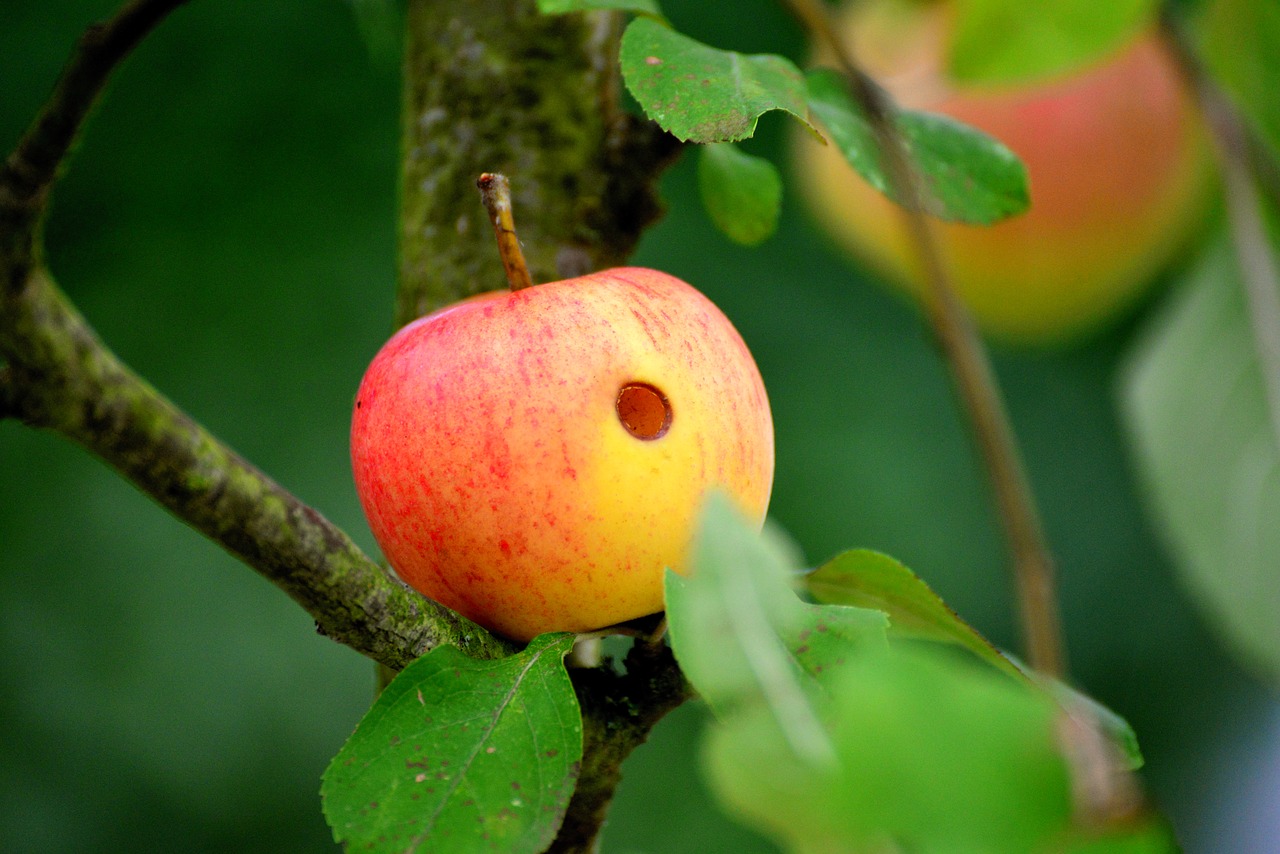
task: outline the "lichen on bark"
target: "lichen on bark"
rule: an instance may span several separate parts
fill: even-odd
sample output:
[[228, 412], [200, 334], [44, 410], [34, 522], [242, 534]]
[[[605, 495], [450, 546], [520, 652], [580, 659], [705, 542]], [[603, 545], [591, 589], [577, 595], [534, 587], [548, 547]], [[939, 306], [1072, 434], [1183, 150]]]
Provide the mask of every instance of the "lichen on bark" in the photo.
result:
[[[506, 279], [475, 183], [481, 172], [502, 172], [510, 178], [516, 227], [535, 283], [575, 276], [623, 263], [660, 210], [656, 197], [657, 177], [679, 149], [672, 137], [620, 109], [617, 52], [622, 20], [616, 11], [542, 17], [531, 0], [409, 0], [403, 85], [400, 258], [395, 320], [397, 326], [472, 294], [504, 287]], [[551, 852], [592, 852], [621, 775], [621, 763], [660, 719], [688, 697], [684, 681], [668, 649], [637, 644], [624, 675], [605, 667], [574, 671], [574, 683], [583, 715], [584, 755], [576, 790]]]
[[411, 1], [408, 8], [402, 124], [400, 268], [396, 326], [470, 294], [503, 287], [505, 279], [474, 181], [483, 172], [502, 172], [511, 178], [516, 221], [535, 283], [582, 274], [620, 263], [631, 253], [643, 229], [660, 214], [653, 178], [676, 151], [676, 143], [653, 126], [624, 112], [618, 104], [616, 50], [621, 18], [617, 12], [548, 16], [539, 15], [532, 0], [469, 0], [465, 2]]

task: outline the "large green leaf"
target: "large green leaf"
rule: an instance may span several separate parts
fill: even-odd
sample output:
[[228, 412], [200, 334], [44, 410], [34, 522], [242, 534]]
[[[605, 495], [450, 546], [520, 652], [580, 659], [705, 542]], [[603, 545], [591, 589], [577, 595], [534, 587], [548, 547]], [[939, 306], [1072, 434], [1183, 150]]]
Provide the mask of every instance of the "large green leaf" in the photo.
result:
[[830, 759], [830, 748], [815, 705], [822, 681], [854, 650], [865, 645], [884, 646], [887, 619], [883, 613], [852, 607], [805, 604], [791, 588], [790, 550], [766, 535], [758, 534], [724, 495], [716, 493], [707, 502], [696, 544], [693, 575], [687, 579], [668, 571], [666, 585], [666, 606], [672, 647], [686, 677], [718, 714], [727, 714], [735, 709], [758, 706], [767, 710], [797, 757], [819, 764]]
[[1216, 77], [1229, 91], [1257, 129], [1270, 144], [1273, 156], [1280, 155], [1280, 75], [1280, 4], [1270, 0], [1212, 0], [1205, 14], [1203, 36], [1205, 58]]
[[701, 196], [705, 207], [714, 224], [731, 240], [749, 247], [761, 243], [775, 232], [781, 209], [782, 185], [777, 170], [770, 161], [747, 154], [731, 143], [713, 143], [699, 147], [698, 173]]
[[949, 73], [958, 80], [971, 83], [996, 84], [1018, 83], [1069, 72], [1114, 51], [1154, 22], [1159, 0], [1041, 0], [1031, 3], [1020, 0], [955, 0], [955, 28], [949, 56]]
[[[899, 111], [896, 124], [921, 179], [925, 209], [938, 218], [975, 224], [990, 224], [1026, 210], [1030, 203], [1025, 165], [1001, 142], [949, 117], [925, 112]], [[847, 160], [872, 186], [901, 203], [887, 175], [873, 128], [849, 93], [842, 75], [828, 69], [816, 69], [807, 75], [810, 108]]]
[[325, 814], [337, 840], [353, 850], [380, 852], [447, 851], [540, 852], [553, 840], [573, 790], [582, 749], [582, 727], [576, 696], [562, 662], [574, 643], [571, 633], [537, 637], [523, 652], [503, 659], [478, 662], [452, 647], [440, 647], [409, 665], [383, 692], [326, 771], [321, 789]]
[[1058, 751], [1055, 704], [1043, 694], [961, 658], [920, 648], [895, 648], [889, 653], [858, 653], [839, 669], [831, 688], [831, 702], [825, 720], [838, 762], [833, 767], [813, 768], [794, 762], [777, 734], [774, 719], [754, 708], [731, 714], [712, 730], [703, 756], [713, 790], [732, 811], [794, 852], [897, 850], [920, 852], [1020, 852], [1054, 849], [1045, 844], [1067, 832], [1072, 811], [1067, 768]]
[[783, 110], [808, 123], [804, 80], [798, 69], [787, 59], [773, 55], [750, 55], [714, 48], [679, 33], [652, 18], [637, 18], [628, 25], [622, 40], [620, 58], [625, 84], [650, 118], [679, 139], [698, 143], [736, 141], [753, 135], [759, 116], [771, 110]]
[[1269, 409], [1263, 370], [1280, 371], [1280, 364], [1262, 365], [1252, 334], [1246, 298], [1234, 256], [1224, 242], [1207, 252], [1133, 352], [1122, 389], [1124, 414], [1151, 505], [1189, 589], [1237, 651], [1275, 680], [1280, 677], [1280, 440], [1275, 415]]

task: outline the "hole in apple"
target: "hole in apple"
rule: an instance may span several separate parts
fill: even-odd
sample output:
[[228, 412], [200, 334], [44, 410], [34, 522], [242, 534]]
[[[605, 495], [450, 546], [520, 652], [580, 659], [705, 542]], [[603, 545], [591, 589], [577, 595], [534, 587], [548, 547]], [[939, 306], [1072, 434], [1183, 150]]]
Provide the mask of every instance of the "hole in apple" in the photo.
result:
[[664, 394], [654, 386], [643, 383], [627, 383], [620, 388], [616, 401], [616, 411], [623, 426], [633, 435], [642, 440], [655, 440], [666, 434], [671, 424], [672, 414], [670, 403]]

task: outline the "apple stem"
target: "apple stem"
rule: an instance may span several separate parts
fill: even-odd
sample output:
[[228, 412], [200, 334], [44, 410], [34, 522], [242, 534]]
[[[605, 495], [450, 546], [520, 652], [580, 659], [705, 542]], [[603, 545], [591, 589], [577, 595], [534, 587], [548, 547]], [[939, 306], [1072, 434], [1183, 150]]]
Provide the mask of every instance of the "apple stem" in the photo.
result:
[[483, 203], [489, 214], [499, 252], [510, 289], [514, 292], [532, 286], [533, 282], [515, 229], [509, 181], [507, 177], [499, 173], [482, 173], [476, 183], [481, 193]]

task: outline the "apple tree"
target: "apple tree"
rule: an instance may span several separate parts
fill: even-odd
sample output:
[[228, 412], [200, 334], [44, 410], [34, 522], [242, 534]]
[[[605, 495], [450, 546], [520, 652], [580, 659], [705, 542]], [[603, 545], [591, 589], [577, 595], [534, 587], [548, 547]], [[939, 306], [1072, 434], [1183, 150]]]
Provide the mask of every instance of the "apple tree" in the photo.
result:
[[[317, 805], [338, 844], [364, 851], [598, 851], [610, 808], [659, 723], [675, 710], [702, 709], [694, 765], [715, 803], [757, 844], [797, 851], [1174, 851], [1178, 828], [1147, 795], [1136, 731], [1067, 669], [1075, 609], [1059, 601], [1097, 533], [1082, 525], [1081, 548], [1055, 561], [1053, 491], [1047, 525], [1027, 459], [1023, 434], [1051, 443], [1052, 431], [1022, 430], [998, 383], [1051, 356], [1000, 347], [993, 362], [959, 292], [939, 235], [945, 228], [994, 229], [1036, 208], [1036, 176], [1004, 141], [946, 115], [898, 104], [842, 34], [834, 8], [814, 0], [770, 4], [784, 41], [736, 51], [727, 10], [694, 12], [675, 0], [350, 0], [372, 56], [401, 56], [396, 285], [358, 291], [360, 306], [384, 305], [394, 328], [504, 283], [503, 265], [475, 188], [479, 174], [506, 173], [530, 277], [542, 284], [617, 266], [635, 257], [664, 268], [662, 244], [645, 242], [664, 212], [660, 180], [679, 161], [695, 169], [669, 216], [725, 235], [716, 251], [750, 260], [770, 238], [825, 253], [784, 199], [792, 184], [775, 162], [782, 147], [753, 138], [787, 132], [839, 154], [839, 165], [891, 201], [903, 242], [919, 273], [911, 303], [886, 303], [894, 336], [867, 330], [874, 347], [896, 359], [908, 330], [924, 330], [938, 357], [908, 356], [958, 405], [923, 415], [951, 425], [971, 502], [956, 502], [936, 477], [927, 515], [887, 498], [911, 461], [863, 456], [883, 478], [787, 469], [800, 430], [818, 430], [846, 449], [860, 433], [846, 422], [878, 416], [826, 394], [813, 406], [845, 414], [799, 423], [775, 353], [804, 349], [817, 315], [787, 326], [807, 283], [798, 279], [755, 299], [777, 301], [742, 330], [761, 360], [780, 430], [775, 522], [760, 530], [717, 491], [701, 496], [687, 573], [654, 568], [664, 588], [663, 613], [585, 632], [551, 631], [518, 644], [420, 594], [362, 548], [366, 532], [335, 523], [242, 455], [113, 350], [59, 284], [61, 228], [51, 200], [79, 146], [91, 150], [93, 111], [112, 112], [110, 82], [170, 24], [220, 0], [129, 0], [83, 32], [47, 96], [16, 132], [0, 183], [0, 436], [47, 432], [71, 440], [194, 530], [285, 592], [321, 634], [376, 663], [379, 692], [345, 744], [333, 742]], [[1266, 0], [1099, 3], [951, 0], [945, 73], [955, 85], [1014, 87], [1076, 73], [1142, 37], [1162, 50], [1203, 127], [1206, 185], [1222, 199], [1220, 214], [1196, 208], [1176, 284], [1136, 327], [1114, 326], [1100, 347], [1119, 370], [1114, 410], [1145, 508], [1186, 591], [1223, 644], [1267, 685], [1280, 674], [1280, 282], [1275, 233], [1280, 17]], [[964, 620], [975, 589], [909, 547], [913, 568], [832, 525], [817, 537], [814, 520], [832, 509], [896, 516], [923, 540], [972, 513], [987, 545], [939, 541], [956, 563], [1007, 564], [1011, 605]], [[40, 487], [41, 472], [24, 470], [4, 496], [15, 504]], [[829, 259], [822, 273], [858, 291], [864, 277]], [[194, 718], [187, 695], [165, 707], [177, 729]], [[731, 302], [764, 285], [742, 280], [721, 294]], [[843, 377], [859, 368], [839, 357], [818, 371]], [[3, 815], [43, 818], [11, 797]], [[323, 467], [347, 469], [330, 442]], [[335, 397], [347, 419], [354, 383]], [[661, 824], [663, 807], [648, 801], [646, 822]], [[272, 323], [306, 311], [305, 296]], [[912, 431], [890, 419], [880, 437]], [[822, 59], [806, 71], [803, 43]], [[268, 130], [280, 104], [258, 113]], [[270, 235], [269, 215], [252, 230]]]

